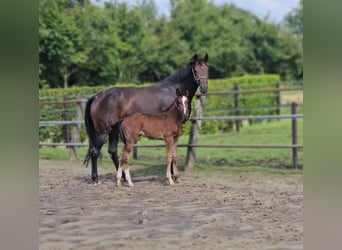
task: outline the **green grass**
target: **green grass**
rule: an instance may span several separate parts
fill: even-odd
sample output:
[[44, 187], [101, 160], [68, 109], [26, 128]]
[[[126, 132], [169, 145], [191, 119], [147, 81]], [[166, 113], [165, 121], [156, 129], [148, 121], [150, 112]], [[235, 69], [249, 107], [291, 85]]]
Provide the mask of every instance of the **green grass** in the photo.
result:
[[[218, 171], [262, 171], [270, 173], [281, 173], [296, 172], [296, 170], [288, 170], [292, 164], [292, 149], [239, 149], [233, 148], [229, 149], [215, 148], [197, 148], [196, 155], [197, 156], [196, 169], [201, 170], [214, 169]], [[243, 126], [238, 134], [235, 132], [200, 135], [199, 144], [231, 144], [235, 145], [248, 144], [283, 144], [290, 145], [292, 136], [291, 133], [291, 119], [285, 119], [280, 121], [266, 121], [250, 126]], [[143, 169], [150, 166], [165, 165], [165, 147], [159, 148], [138, 148], [138, 158], [136, 161], [131, 155], [130, 164], [135, 165], [140, 165]], [[39, 149], [39, 157], [42, 159], [69, 160], [69, 149], [58, 148], [43, 147]], [[178, 164], [180, 169], [184, 169], [185, 158], [187, 149], [184, 147], [178, 147]], [[298, 144], [303, 144], [303, 119], [298, 119]], [[111, 161], [107, 152], [106, 144], [102, 149], [102, 162], [111, 167]], [[164, 141], [148, 140], [143, 138], [139, 141], [138, 145], [159, 144], [164, 144]], [[77, 149], [78, 156], [83, 159], [88, 149], [83, 147]], [[299, 151], [298, 155], [299, 161], [299, 166], [303, 167], [303, 151]], [[184, 144], [188, 143], [188, 136], [181, 136], [179, 140], [179, 144]]]

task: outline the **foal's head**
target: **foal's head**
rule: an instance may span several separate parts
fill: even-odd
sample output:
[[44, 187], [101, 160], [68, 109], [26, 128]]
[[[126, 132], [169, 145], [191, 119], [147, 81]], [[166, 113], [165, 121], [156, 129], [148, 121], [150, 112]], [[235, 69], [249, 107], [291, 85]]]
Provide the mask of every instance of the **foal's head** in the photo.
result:
[[189, 112], [190, 114], [189, 105], [189, 98], [188, 100], [189, 93], [187, 89], [185, 92], [186, 93], [180, 93], [179, 89], [176, 89], [176, 94], [177, 96], [175, 104], [177, 109], [180, 113], [182, 116], [182, 121], [184, 122], [188, 120], [189, 118]]

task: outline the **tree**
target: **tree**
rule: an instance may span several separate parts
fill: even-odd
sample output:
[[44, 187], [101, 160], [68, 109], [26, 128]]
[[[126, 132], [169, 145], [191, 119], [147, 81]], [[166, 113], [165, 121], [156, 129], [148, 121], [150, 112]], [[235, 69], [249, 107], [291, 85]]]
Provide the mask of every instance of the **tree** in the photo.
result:
[[76, 85], [98, 85], [115, 84], [119, 82], [155, 82], [167, 76], [190, 59], [195, 52], [201, 55], [208, 53], [210, 57], [210, 77], [214, 79], [253, 74], [273, 73], [280, 74], [283, 80], [302, 79], [302, 63], [303, 51], [302, 44], [303, 26], [302, 22], [303, 14], [302, 3], [286, 16], [283, 23], [279, 25], [260, 18], [231, 4], [216, 5], [207, 0], [171, 0], [171, 17], [157, 16], [155, 0], [140, 0], [132, 7], [121, 1], [109, 1], [100, 6], [89, 0], [39, 0], [39, 78], [41, 83], [50, 87], [58, 87]]
[[295, 34], [299, 36], [302, 40], [303, 36], [303, 0], [300, 0], [300, 5], [294, 9], [286, 15], [283, 22], [285, 26], [293, 30]]
[[60, 86], [61, 82], [66, 89], [68, 87], [69, 77], [76, 72], [83, 63], [87, 61], [87, 56], [84, 50], [82, 32], [76, 25], [75, 18], [75, 12], [78, 11], [81, 6], [75, 5], [75, 2], [64, 0], [49, 1], [47, 0], [41, 0], [39, 6], [40, 15], [39, 18], [39, 40], [40, 78], [41, 82], [49, 82], [53, 86]]
[[289, 31], [285, 31], [284, 34], [287, 34], [287, 38], [293, 41], [293, 43], [297, 44], [296, 48], [295, 48], [298, 52], [299, 56], [297, 55], [293, 55], [293, 60], [290, 60], [291, 65], [292, 69], [289, 74], [293, 75], [293, 78], [298, 79], [303, 79], [303, 31], [304, 33], [303, 26], [303, 0], [300, 0], [299, 6], [295, 8], [286, 15], [283, 21], [283, 26], [289, 29]]

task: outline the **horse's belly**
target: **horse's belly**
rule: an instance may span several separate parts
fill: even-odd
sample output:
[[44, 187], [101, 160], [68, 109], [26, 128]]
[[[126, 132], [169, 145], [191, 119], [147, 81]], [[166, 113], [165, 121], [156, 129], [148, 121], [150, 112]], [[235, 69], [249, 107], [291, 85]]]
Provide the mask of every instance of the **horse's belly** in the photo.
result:
[[145, 138], [152, 139], [162, 140], [165, 139], [164, 133], [163, 135], [162, 133], [158, 134], [145, 132], [141, 132], [141, 133]]

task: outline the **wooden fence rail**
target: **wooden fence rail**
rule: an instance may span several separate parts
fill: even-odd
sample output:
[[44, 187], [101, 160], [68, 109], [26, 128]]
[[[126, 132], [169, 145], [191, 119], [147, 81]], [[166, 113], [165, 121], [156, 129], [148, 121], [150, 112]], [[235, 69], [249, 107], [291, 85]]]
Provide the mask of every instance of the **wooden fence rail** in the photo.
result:
[[[297, 114], [297, 103], [291, 103], [291, 114], [280, 115], [280, 109], [281, 105], [280, 100], [280, 91], [287, 91], [302, 90], [302, 87], [292, 87], [280, 88], [280, 84], [276, 84], [276, 88], [272, 89], [240, 90], [236, 84], [233, 91], [217, 92], [208, 93], [207, 95], [234, 95], [235, 105], [235, 116], [227, 116], [203, 117], [203, 109], [206, 96], [202, 95], [196, 95], [195, 106], [193, 113], [193, 117], [189, 119], [192, 123], [188, 144], [179, 144], [178, 147], [187, 147], [186, 161], [185, 164], [186, 168], [191, 168], [195, 165], [196, 159], [196, 148], [273, 148], [292, 149], [292, 164], [294, 168], [298, 168], [298, 150], [303, 148], [303, 145], [297, 145], [297, 119], [303, 118], [303, 114]], [[240, 132], [240, 122], [244, 120], [269, 120], [271, 119], [292, 119], [291, 132], [292, 130], [292, 144], [284, 145], [275, 144], [269, 145], [232, 145], [210, 144], [199, 144], [199, 134], [202, 121], [206, 120], [211, 121], [220, 120], [235, 121], [236, 132]], [[64, 121], [39, 121], [39, 127], [50, 126], [63, 126], [66, 131], [65, 143], [39, 143], [39, 146], [65, 146], [71, 149], [71, 157], [77, 157], [75, 148], [78, 147], [88, 146], [88, 144], [82, 143], [79, 142], [81, 126], [84, 126], [83, 116], [86, 99], [79, 99], [75, 100], [51, 101], [41, 101], [39, 105], [60, 104], [66, 105], [73, 103], [77, 104], [75, 120], [70, 121], [67, 111], [64, 114]], [[275, 92], [277, 97], [277, 115], [253, 115], [241, 116], [239, 110], [239, 95], [249, 93], [261, 93], [263, 92]], [[135, 145], [133, 157], [137, 157], [137, 148], [142, 147], [164, 147], [164, 144], [157, 144], [153, 145]], [[71, 131], [69, 125], [73, 127]], [[65, 105], [65, 111], [68, 108]]]
[[[304, 118], [303, 114], [296, 114], [297, 103], [292, 103], [292, 114], [286, 115], [251, 116], [227, 117], [200, 117], [200, 100], [201, 96], [196, 102], [194, 114], [199, 117], [194, 117], [190, 119], [192, 122], [192, 126], [190, 132], [188, 144], [179, 144], [178, 147], [187, 147], [186, 164], [185, 162], [186, 168], [192, 168], [196, 162], [196, 148], [259, 148], [292, 149], [292, 162], [294, 168], [298, 168], [298, 150], [303, 148], [303, 145], [297, 145], [297, 119]], [[245, 120], [248, 119], [292, 119], [292, 144], [284, 145], [280, 144], [256, 145], [233, 145], [211, 144], [199, 144], [199, 138], [200, 122], [204, 120]], [[47, 126], [66, 125], [83, 125], [84, 121], [39, 121], [39, 127]], [[81, 143], [75, 142], [59, 143], [39, 143], [39, 146], [65, 146], [71, 148], [87, 146], [89, 144]], [[137, 148], [141, 147], [144, 148], [166, 147], [164, 144], [142, 145], [138, 145], [138, 144], [133, 146], [135, 151], [134, 156], [137, 157]]]

